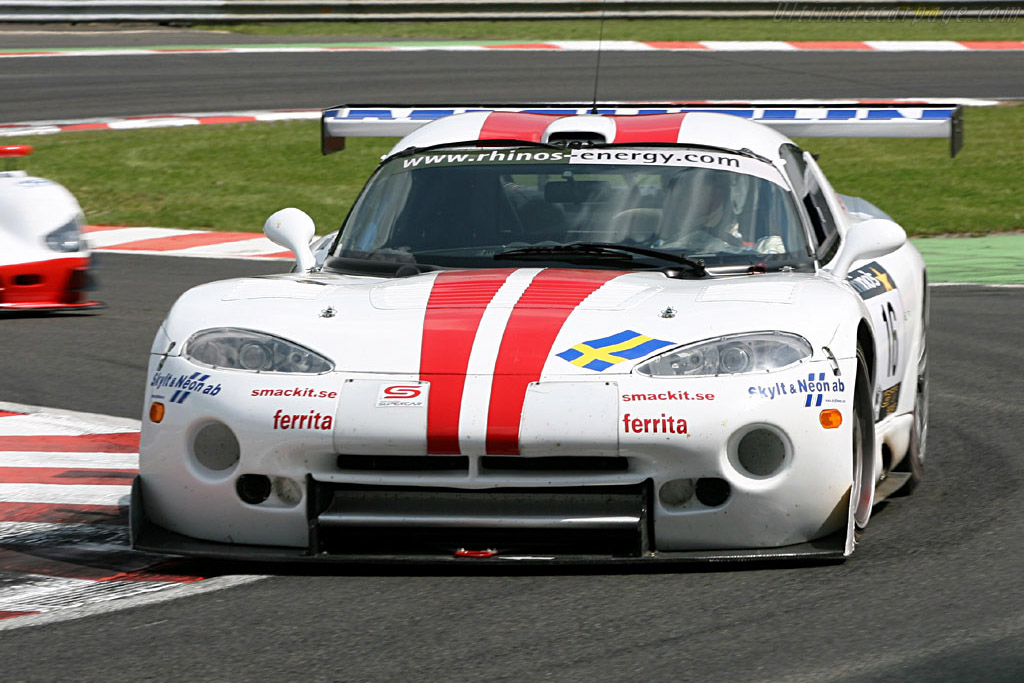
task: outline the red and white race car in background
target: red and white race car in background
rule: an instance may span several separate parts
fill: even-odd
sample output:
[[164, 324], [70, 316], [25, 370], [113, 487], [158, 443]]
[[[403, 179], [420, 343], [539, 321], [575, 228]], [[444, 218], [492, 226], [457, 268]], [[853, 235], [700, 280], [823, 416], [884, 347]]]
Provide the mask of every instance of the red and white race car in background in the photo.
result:
[[[101, 307], [102, 303], [90, 299], [87, 292], [93, 287], [90, 275], [90, 250], [82, 235], [83, 213], [75, 197], [65, 188], [56, 182], [32, 176], [21, 170], [0, 170], [0, 312], [17, 311], [79, 310]], [[0, 145], [0, 159], [12, 160], [32, 154], [32, 147], [27, 145]]]

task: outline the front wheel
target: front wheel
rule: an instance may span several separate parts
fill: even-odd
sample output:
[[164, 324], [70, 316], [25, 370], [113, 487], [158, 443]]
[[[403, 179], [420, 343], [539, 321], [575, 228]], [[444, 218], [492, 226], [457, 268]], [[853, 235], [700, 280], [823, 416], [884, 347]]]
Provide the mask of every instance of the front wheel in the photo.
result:
[[862, 351], [858, 346], [857, 353], [857, 369], [854, 395], [852, 433], [852, 478], [850, 514], [859, 530], [867, 526], [874, 500], [874, 477], [873, 472], [874, 456], [874, 429], [871, 386], [865, 358]]
[[914, 491], [919, 484], [923, 476], [925, 455], [927, 442], [929, 391], [929, 381], [926, 342], [923, 338], [916, 379], [916, 389], [913, 413], [913, 420], [908, 451], [905, 457], [896, 467], [897, 471], [910, 473], [910, 477], [900, 489], [897, 495], [908, 495]]

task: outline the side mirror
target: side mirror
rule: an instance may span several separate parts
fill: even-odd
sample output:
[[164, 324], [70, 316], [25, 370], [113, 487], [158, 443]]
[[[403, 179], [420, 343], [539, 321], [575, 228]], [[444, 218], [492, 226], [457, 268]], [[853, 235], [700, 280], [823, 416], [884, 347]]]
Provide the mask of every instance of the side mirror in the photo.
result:
[[269, 217], [264, 225], [264, 232], [268, 239], [277, 244], [292, 251], [296, 258], [297, 269], [301, 272], [307, 272], [315, 268], [316, 262], [310, 244], [315, 234], [315, 224], [309, 215], [296, 208], [286, 208], [276, 212]]
[[853, 226], [848, 230], [834, 259], [825, 269], [838, 278], [845, 278], [854, 262], [875, 258], [894, 252], [906, 243], [907, 235], [902, 227], [890, 220], [878, 218], [864, 221]]

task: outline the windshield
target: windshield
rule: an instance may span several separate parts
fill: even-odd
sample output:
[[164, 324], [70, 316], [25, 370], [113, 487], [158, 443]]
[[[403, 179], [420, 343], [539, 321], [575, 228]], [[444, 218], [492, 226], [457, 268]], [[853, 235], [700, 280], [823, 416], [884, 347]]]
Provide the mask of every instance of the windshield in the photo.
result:
[[[346, 260], [359, 259], [442, 267], [493, 267], [497, 255], [507, 252], [503, 266], [521, 254], [530, 254], [530, 266], [549, 260], [562, 268], [558, 250], [545, 248], [582, 243], [644, 248], [704, 260], [707, 266], [761, 265], [767, 268], [810, 265], [804, 229], [780, 173], [771, 164], [745, 156], [715, 150], [604, 147], [568, 150], [528, 147], [522, 148], [439, 150], [394, 158], [385, 163], [371, 179], [346, 221], [332, 255]], [[596, 257], [588, 264], [588, 253], [575, 250], [569, 267], [623, 267], [622, 263]], [[628, 267], [665, 267], [665, 263], [636, 252], [623, 255]]]

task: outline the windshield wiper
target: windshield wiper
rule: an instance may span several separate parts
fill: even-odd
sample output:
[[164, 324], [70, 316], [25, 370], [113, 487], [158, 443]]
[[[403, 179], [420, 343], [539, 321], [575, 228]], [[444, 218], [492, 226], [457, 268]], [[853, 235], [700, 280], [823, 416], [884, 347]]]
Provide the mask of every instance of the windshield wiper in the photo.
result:
[[511, 249], [495, 254], [494, 259], [548, 258], [556, 260], [573, 260], [590, 257], [599, 258], [615, 257], [622, 258], [631, 258], [631, 253], [685, 266], [693, 270], [696, 275], [703, 276], [707, 275], [703, 260], [693, 260], [684, 255], [655, 249], [610, 243], [594, 242], [574, 242], [562, 245], [536, 246]]

